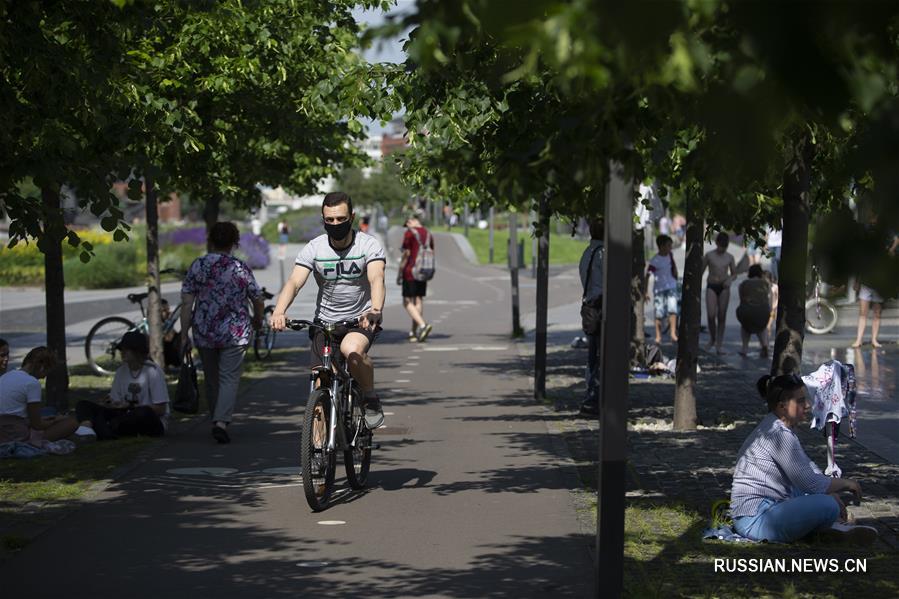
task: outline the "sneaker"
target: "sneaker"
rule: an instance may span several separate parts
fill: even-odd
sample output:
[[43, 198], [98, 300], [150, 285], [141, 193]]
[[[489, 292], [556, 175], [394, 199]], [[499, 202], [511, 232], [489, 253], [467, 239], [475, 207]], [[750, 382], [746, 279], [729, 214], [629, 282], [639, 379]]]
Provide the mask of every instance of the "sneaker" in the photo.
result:
[[215, 440], [220, 444], [226, 444], [230, 443], [230, 437], [226, 429], [216, 425], [212, 426], [212, 435]]
[[869, 526], [844, 524], [836, 522], [829, 529], [819, 532], [819, 538], [830, 541], [837, 541], [843, 543], [854, 545], [870, 545], [877, 539], [878, 533], [876, 529]]
[[370, 431], [379, 428], [384, 422], [384, 415], [380, 400], [377, 396], [370, 396], [364, 399], [364, 417], [366, 425]]
[[589, 417], [597, 417], [599, 414], [598, 403], [590, 402], [584, 402], [580, 408], [579, 415]]
[[417, 327], [414, 327], [409, 333], [408, 337], [408, 341], [411, 342], [417, 342], [418, 340], [418, 336]]
[[96, 441], [97, 437], [96, 432], [92, 428], [84, 426], [79, 426], [73, 435], [74, 439], [80, 443], [87, 443], [91, 442]]
[[419, 329], [418, 334], [418, 342], [424, 342], [432, 330], [432, 326], [430, 323], [426, 323], [424, 326]]

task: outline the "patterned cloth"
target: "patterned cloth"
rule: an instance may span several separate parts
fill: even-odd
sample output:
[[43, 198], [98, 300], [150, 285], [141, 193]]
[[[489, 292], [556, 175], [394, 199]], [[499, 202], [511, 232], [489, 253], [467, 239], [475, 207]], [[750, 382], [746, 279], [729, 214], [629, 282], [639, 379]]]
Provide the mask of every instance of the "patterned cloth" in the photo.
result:
[[654, 291], [653, 300], [654, 313], [656, 319], [663, 319], [670, 315], [679, 315], [679, 298], [676, 287], [671, 289], [661, 290]]
[[[801, 377], [813, 399], [812, 408], [812, 416], [810, 427], [822, 430], [829, 419], [834, 422], [839, 423], [845, 417], [850, 416], [850, 436], [854, 436], [855, 428], [852, 416], [854, 412], [855, 396], [855, 381], [854, 372], [849, 376], [849, 369], [838, 361], [833, 360], [823, 363], [815, 372]], [[850, 390], [852, 409], [849, 408]]]
[[219, 253], [210, 253], [195, 260], [191, 265], [182, 285], [182, 293], [195, 295], [193, 319], [194, 342], [197, 347], [218, 348], [248, 345], [252, 329], [249, 301], [261, 296], [261, 291], [248, 265], [233, 256]]

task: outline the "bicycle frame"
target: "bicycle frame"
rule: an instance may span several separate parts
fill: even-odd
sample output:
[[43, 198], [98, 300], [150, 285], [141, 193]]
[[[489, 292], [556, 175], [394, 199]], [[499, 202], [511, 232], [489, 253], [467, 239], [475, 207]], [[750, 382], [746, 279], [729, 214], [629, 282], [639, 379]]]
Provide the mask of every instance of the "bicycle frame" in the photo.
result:
[[330, 409], [330, 425], [327, 442], [325, 449], [329, 452], [348, 449], [356, 439], [348, 440], [343, 426], [338, 426], [338, 422], [343, 423], [351, 412], [353, 399], [350, 391], [353, 379], [351, 375], [339, 359], [334, 359], [331, 345], [333, 332], [337, 325], [330, 323], [325, 325], [314, 325], [325, 333], [325, 341], [322, 353], [322, 367], [310, 373], [310, 394], [316, 389], [316, 380], [324, 384], [328, 384], [331, 396]]

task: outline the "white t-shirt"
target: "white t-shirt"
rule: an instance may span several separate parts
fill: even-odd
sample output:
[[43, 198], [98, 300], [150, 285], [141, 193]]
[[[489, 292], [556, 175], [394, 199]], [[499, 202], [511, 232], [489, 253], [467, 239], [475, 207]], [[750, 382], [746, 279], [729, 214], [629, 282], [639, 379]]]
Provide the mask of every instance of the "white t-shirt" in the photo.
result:
[[160, 418], [165, 428], [170, 412], [168, 391], [162, 370], [154, 362], [147, 360], [135, 377], [128, 364], [123, 364], [116, 370], [110, 393], [111, 400], [115, 403], [130, 403], [142, 406], [151, 406], [155, 404], [166, 404], [166, 414]]
[[9, 415], [27, 418], [27, 403], [41, 403], [41, 385], [37, 378], [20, 369], [16, 369], [0, 376], [0, 415]]
[[670, 252], [667, 256], [658, 254], [651, 259], [648, 268], [649, 272], [655, 276], [654, 291], [659, 292], [677, 288], [677, 281], [674, 275], [673, 268], [673, 258]]
[[775, 247], [782, 247], [782, 230], [775, 229], [769, 228], [768, 230], [766, 243], [768, 247], [774, 248]]
[[355, 231], [352, 243], [346, 248], [336, 251], [331, 245], [327, 234], [316, 237], [304, 246], [298, 254], [295, 263], [312, 271], [319, 289], [316, 305], [315, 318], [328, 322], [335, 322], [357, 318], [371, 309], [371, 289], [367, 274], [367, 267], [371, 262], [380, 261], [386, 262], [385, 252], [376, 238], [363, 232]]

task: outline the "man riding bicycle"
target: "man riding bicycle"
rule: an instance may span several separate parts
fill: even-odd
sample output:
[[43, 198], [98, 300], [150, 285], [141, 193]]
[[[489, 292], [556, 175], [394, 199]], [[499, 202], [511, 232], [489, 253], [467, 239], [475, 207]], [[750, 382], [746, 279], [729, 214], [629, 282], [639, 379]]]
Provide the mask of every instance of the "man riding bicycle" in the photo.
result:
[[[297, 256], [292, 274], [280, 293], [271, 321], [272, 328], [278, 332], [286, 328], [286, 312], [312, 272], [319, 288], [314, 316], [315, 322], [334, 323], [356, 321], [352, 326], [338, 326], [335, 337], [341, 353], [346, 359], [349, 371], [363, 392], [366, 425], [372, 430], [383, 423], [384, 417], [379, 398], [374, 391], [374, 367], [367, 353], [381, 329], [382, 311], [385, 300], [385, 278], [386, 255], [378, 240], [373, 236], [351, 229], [355, 217], [350, 196], [343, 192], [332, 192], [325, 196], [322, 205], [322, 216], [326, 234], [317, 237], [304, 246]], [[315, 371], [323, 366], [324, 332], [311, 328], [312, 350], [311, 367]]]

